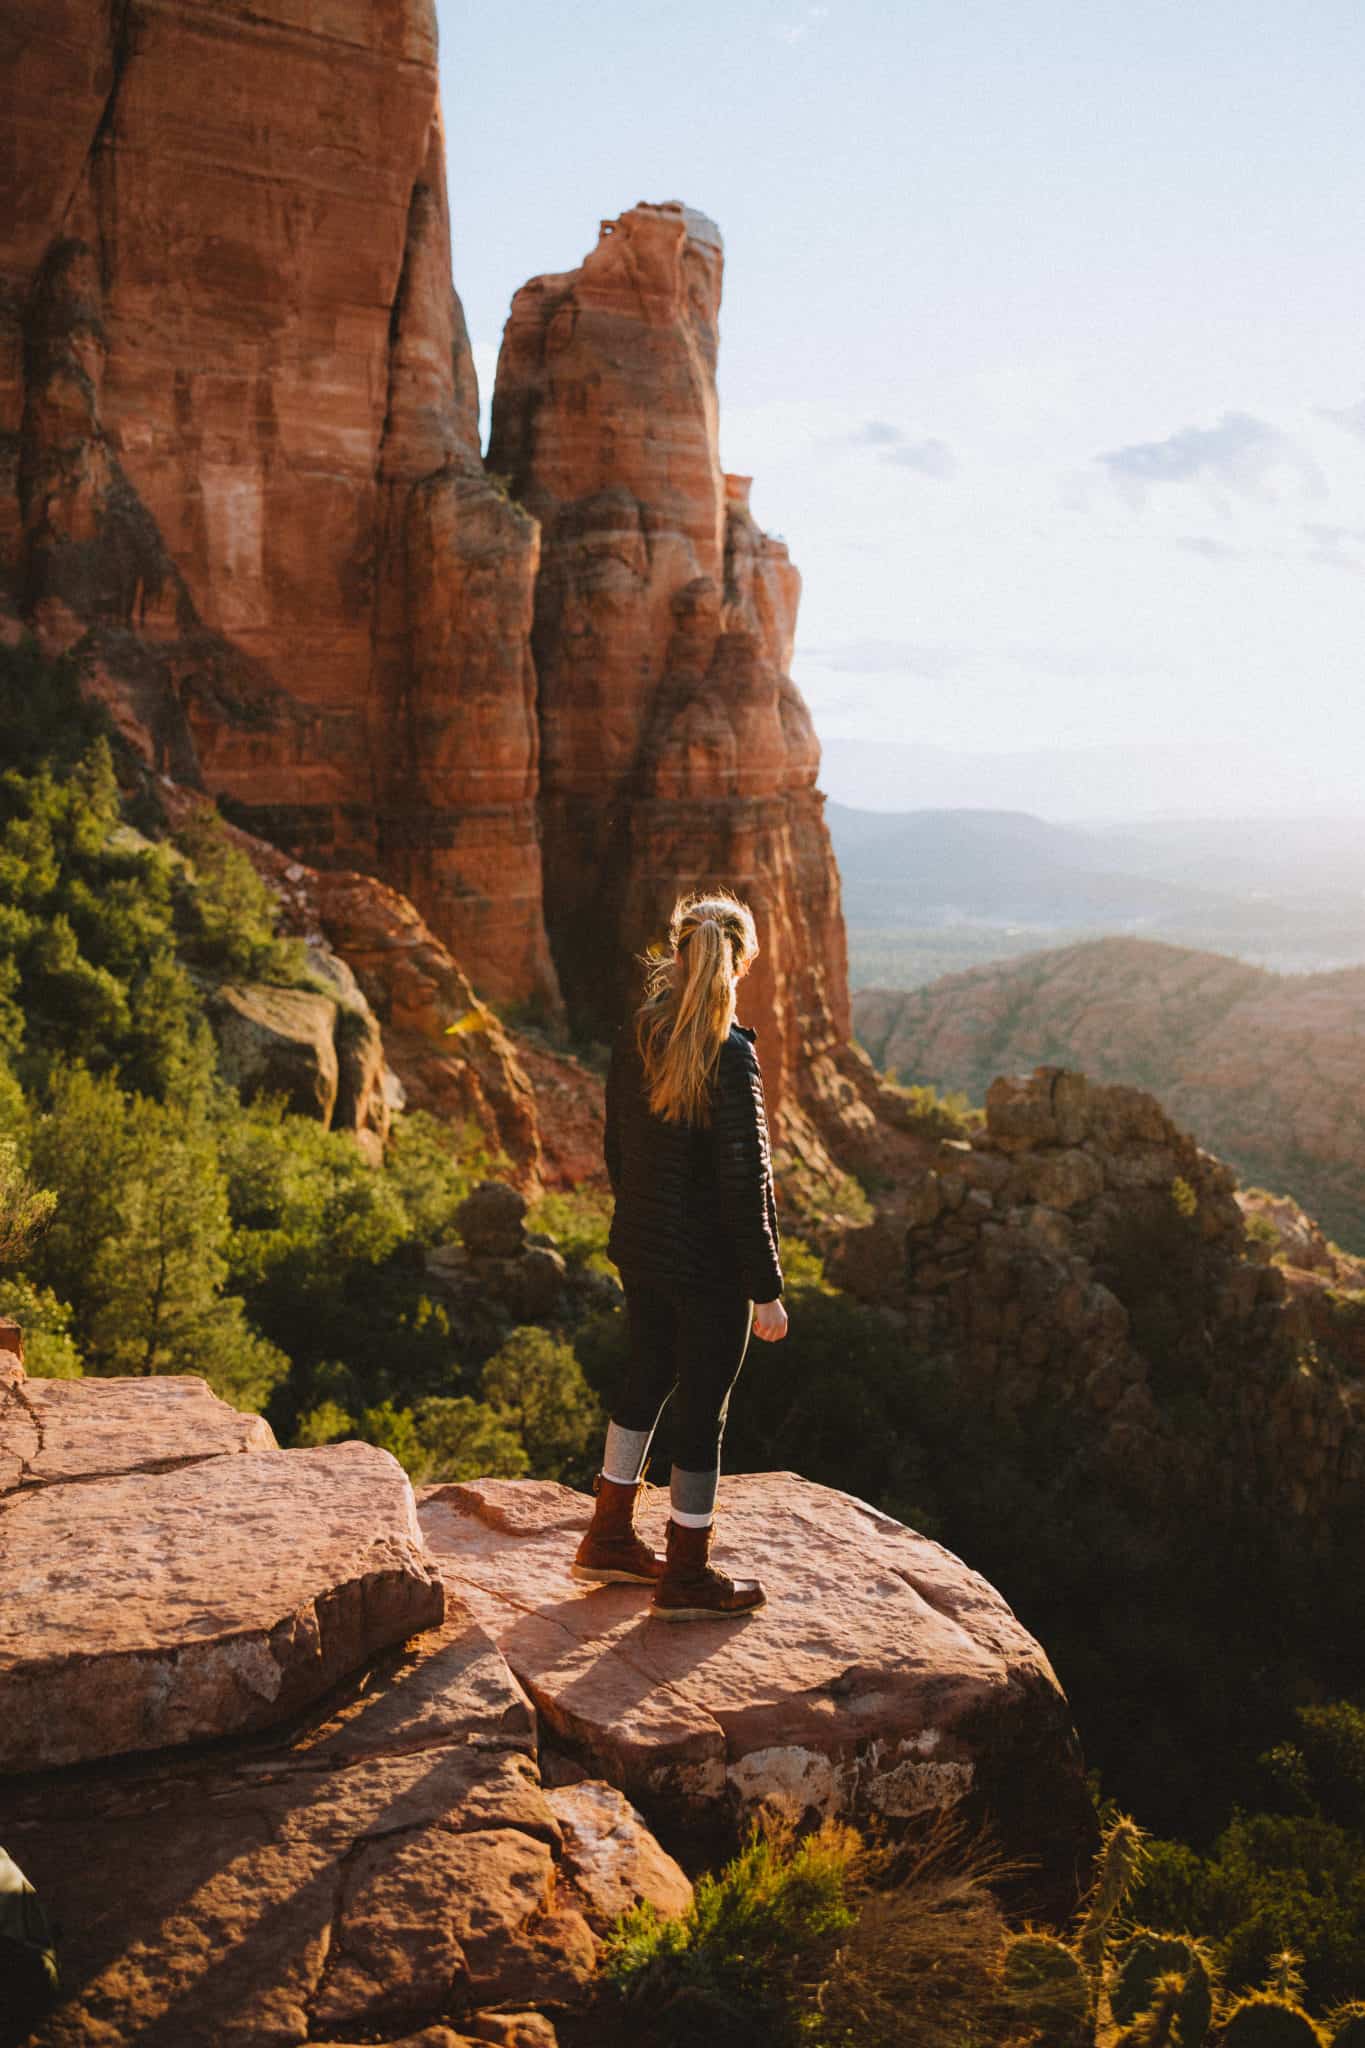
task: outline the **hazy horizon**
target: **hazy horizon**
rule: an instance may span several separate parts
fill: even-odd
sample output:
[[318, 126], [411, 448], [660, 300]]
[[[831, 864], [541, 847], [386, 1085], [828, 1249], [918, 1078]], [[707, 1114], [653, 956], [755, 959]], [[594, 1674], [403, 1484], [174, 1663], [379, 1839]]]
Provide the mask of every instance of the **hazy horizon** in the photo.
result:
[[819, 786], [833, 802], [868, 812], [955, 811], [1019, 812], [1051, 822], [1098, 829], [1143, 824], [1317, 822], [1365, 827], [1365, 796], [1343, 768], [1338, 787], [1328, 792], [1317, 777], [1286, 775], [1282, 767], [1259, 760], [1251, 750], [1147, 744], [1013, 750], [957, 749], [886, 739], [874, 741], [836, 736], [823, 738]]
[[1216, 0], [1202, 8], [1068, 0], [1027, 16], [997, 0], [966, 10], [946, 0], [889, 8], [872, 0], [698, 0], [686, 10], [605, 0], [590, 20], [534, 0], [510, 12], [439, 0], [455, 266], [486, 398], [511, 294], [530, 276], [577, 266], [600, 223], [640, 199], [684, 198], [719, 220], [728, 249], [720, 367], [722, 460], [753, 478], [756, 516], [788, 539], [806, 580], [795, 668], [823, 740], [914, 740], [952, 752], [1133, 749], [1132, 814], [1159, 808], [1170, 795], [1136, 752], [1158, 742], [1210, 750], [1234, 735], [1241, 752], [1219, 783], [1263, 785], [1270, 811], [1278, 778], [1327, 809], [1352, 802], [1348, 762], [1365, 751], [1361, 616], [1365, 582], [1365, 367], [1351, 208], [1365, 152], [1356, 98], [1365, 63], [1365, 12], [1337, 0], [1311, 8]]

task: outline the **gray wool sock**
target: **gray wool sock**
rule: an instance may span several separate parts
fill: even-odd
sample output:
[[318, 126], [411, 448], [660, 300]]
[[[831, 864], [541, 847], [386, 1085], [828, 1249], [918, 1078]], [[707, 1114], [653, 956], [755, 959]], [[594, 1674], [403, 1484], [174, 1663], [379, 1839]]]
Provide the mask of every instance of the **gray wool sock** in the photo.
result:
[[719, 1475], [718, 1467], [699, 1472], [683, 1470], [675, 1465], [671, 1471], [670, 1494], [672, 1519], [682, 1527], [707, 1528], [713, 1522]]
[[608, 1429], [602, 1464], [603, 1476], [617, 1485], [637, 1484], [643, 1473], [653, 1432], [624, 1429], [612, 1421]]

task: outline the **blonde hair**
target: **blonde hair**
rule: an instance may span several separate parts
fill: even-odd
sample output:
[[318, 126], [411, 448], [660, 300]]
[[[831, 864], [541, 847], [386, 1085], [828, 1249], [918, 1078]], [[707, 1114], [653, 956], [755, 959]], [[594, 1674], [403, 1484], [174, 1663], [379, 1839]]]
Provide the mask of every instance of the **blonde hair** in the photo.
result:
[[759, 952], [753, 915], [746, 904], [725, 889], [678, 898], [670, 920], [667, 949], [653, 949], [645, 956], [646, 992], [635, 1018], [651, 1111], [666, 1121], [709, 1122], [711, 1083], [720, 1049], [733, 1021], [735, 984]]

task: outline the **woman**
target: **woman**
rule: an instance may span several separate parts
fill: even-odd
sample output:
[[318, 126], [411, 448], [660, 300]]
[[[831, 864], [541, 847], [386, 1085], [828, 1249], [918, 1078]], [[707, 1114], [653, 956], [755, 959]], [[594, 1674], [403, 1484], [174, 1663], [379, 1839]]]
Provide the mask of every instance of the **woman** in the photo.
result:
[[[759, 951], [753, 918], [746, 904], [723, 892], [683, 897], [672, 912], [668, 951], [650, 963], [645, 997], [631, 1026], [619, 1033], [607, 1082], [605, 1154], [616, 1204], [608, 1248], [625, 1285], [630, 1350], [625, 1386], [609, 1427], [592, 1522], [575, 1558], [575, 1577], [655, 1583], [653, 1612], [669, 1621], [743, 1615], [762, 1605], [766, 1596], [757, 1581], [732, 1581], [708, 1562], [728, 1398], [753, 1333], [777, 1342], [787, 1331], [762, 1081], [751, 1032], [735, 1022], [736, 990]], [[677, 1393], [666, 1558], [659, 1558], [635, 1532], [634, 1513], [652, 1437], [664, 1404]]]

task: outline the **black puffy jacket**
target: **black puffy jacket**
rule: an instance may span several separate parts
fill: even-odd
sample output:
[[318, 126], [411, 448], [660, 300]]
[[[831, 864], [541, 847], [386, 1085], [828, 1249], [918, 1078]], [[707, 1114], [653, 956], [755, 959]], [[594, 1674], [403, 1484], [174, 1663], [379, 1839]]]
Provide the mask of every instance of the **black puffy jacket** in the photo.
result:
[[607, 1081], [605, 1146], [606, 1164], [616, 1200], [608, 1248], [626, 1283], [682, 1284], [707, 1291], [737, 1291], [757, 1303], [775, 1300], [783, 1288], [764, 1096], [753, 1031], [735, 1024], [720, 1048], [713, 1085], [710, 1125], [664, 1121], [650, 1110], [633, 1022], [618, 1032]]

